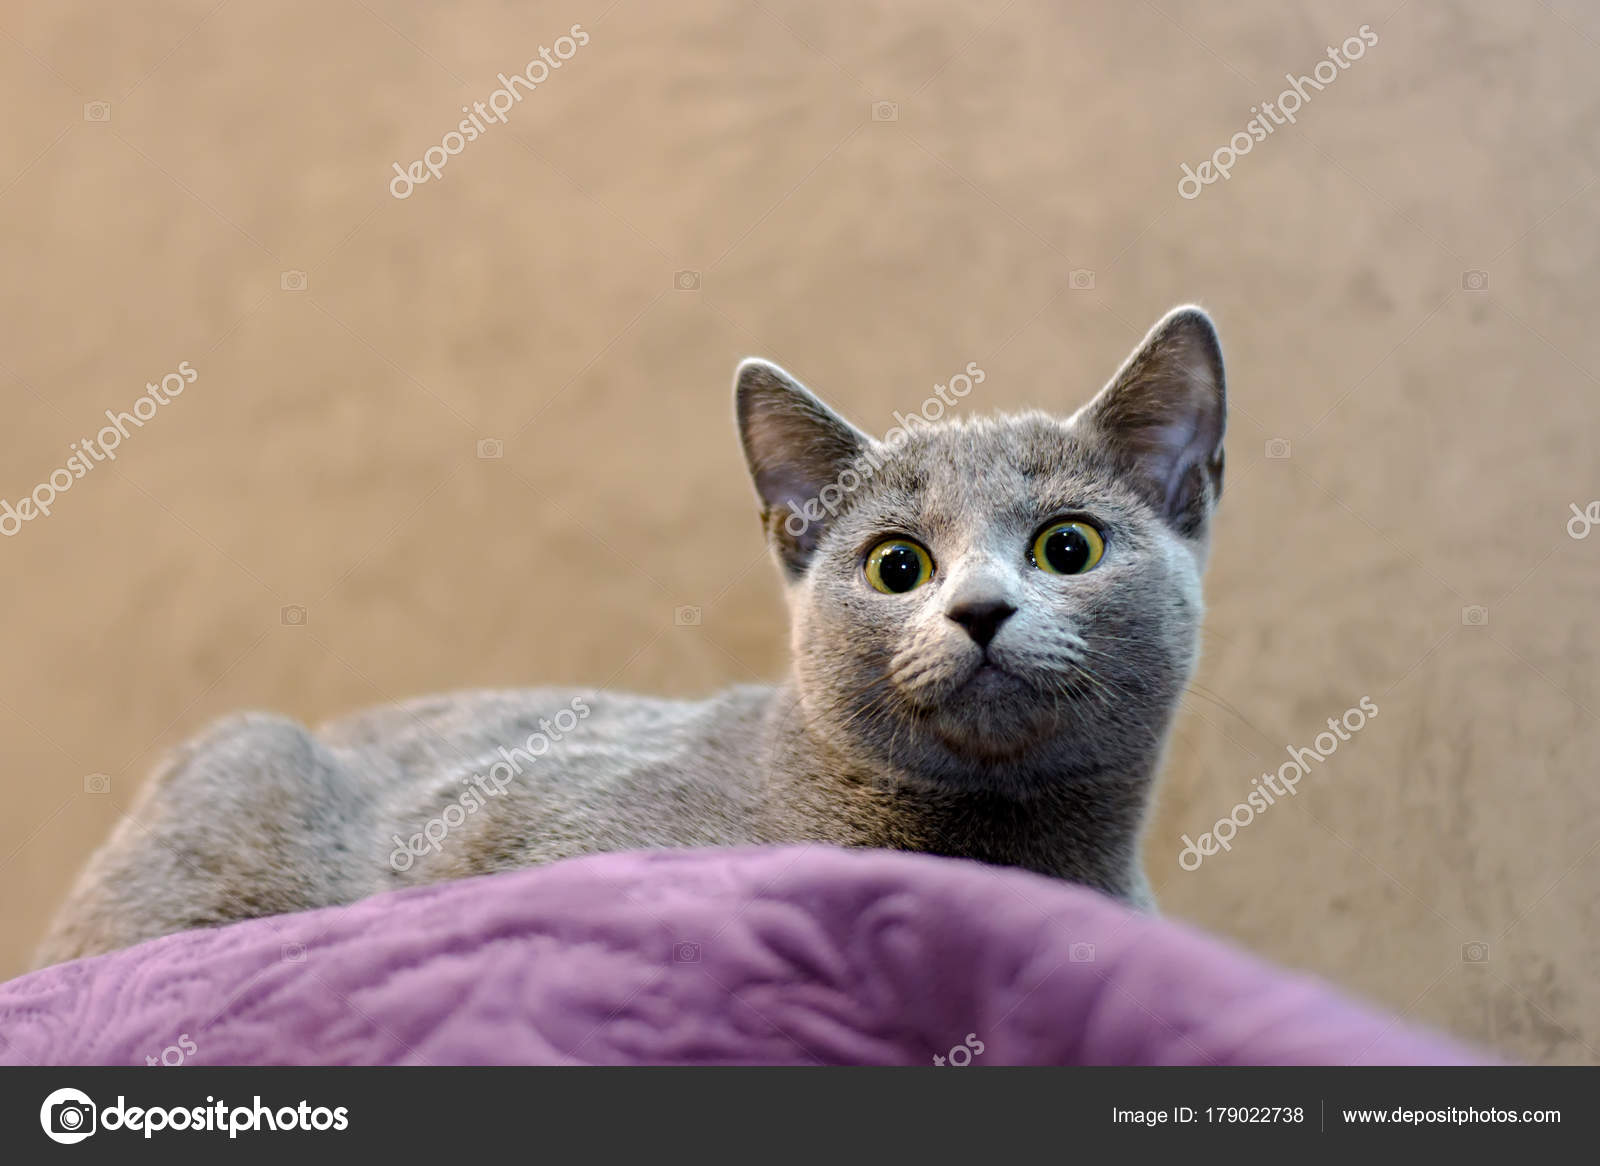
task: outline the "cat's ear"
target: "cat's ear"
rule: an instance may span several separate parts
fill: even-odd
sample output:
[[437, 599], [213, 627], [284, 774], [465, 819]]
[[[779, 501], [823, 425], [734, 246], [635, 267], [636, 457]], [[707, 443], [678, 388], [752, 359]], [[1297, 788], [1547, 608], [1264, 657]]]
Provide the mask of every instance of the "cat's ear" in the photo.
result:
[[1072, 418], [1072, 424], [1109, 449], [1116, 461], [1174, 527], [1189, 537], [1200, 535], [1222, 490], [1226, 395], [1220, 342], [1208, 314], [1191, 304], [1171, 310], [1152, 329], [1107, 386]]
[[735, 379], [736, 413], [743, 448], [754, 484], [763, 506], [763, 523], [784, 567], [792, 578], [804, 571], [831, 515], [823, 505], [825, 488], [837, 485], [841, 475], [870, 444], [872, 439], [831, 410], [810, 390], [776, 364], [750, 357], [739, 364]]

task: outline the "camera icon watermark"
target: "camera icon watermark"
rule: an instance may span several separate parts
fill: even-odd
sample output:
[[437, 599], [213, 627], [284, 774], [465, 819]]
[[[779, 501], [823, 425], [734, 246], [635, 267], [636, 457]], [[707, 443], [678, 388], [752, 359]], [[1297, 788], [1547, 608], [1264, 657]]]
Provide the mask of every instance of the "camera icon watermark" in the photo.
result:
[[97, 795], [104, 795], [109, 794], [111, 787], [111, 779], [109, 775], [102, 773], [93, 773], [85, 776], [83, 780], [83, 789], [86, 794]]
[[1464, 626], [1486, 626], [1489, 622], [1489, 612], [1487, 608], [1481, 605], [1468, 605], [1461, 608], [1461, 621]]
[[47, 1137], [60, 1144], [74, 1144], [82, 1141], [95, 1133], [97, 1126], [97, 1106], [87, 1095], [77, 1089], [63, 1088], [52, 1092], [45, 1098], [40, 1110], [40, 1123]]
[[894, 122], [898, 120], [899, 112], [899, 107], [897, 103], [884, 100], [872, 102], [871, 109], [871, 116], [873, 121], [880, 122]]
[[674, 609], [674, 625], [682, 627], [701, 626], [703, 622], [703, 613], [701, 607], [692, 605], [683, 605]]
[[305, 962], [307, 949], [304, 943], [296, 942], [289, 942], [281, 945], [281, 958], [283, 962], [299, 964]]
[[1092, 963], [1096, 961], [1096, 945], [1086, 942], [1078, 942], [1072, 944], [1069, 949], [1069, 962], [1076, 963]]
[[672, 963], [681, 965], [702, 963], [702, 945], [697, 942], [679, 940], [674, 943], [672, 949]]
[[677, 271], [674, 275], [674, 289], [682, 291], [698, 291], [701, 287], [701, 274], [698, 270], [685, 269]]
[[1074, 269], [1069, 272], [1069, 285], [1072, 290], [1093, 290], [1096, 286], [1096, 273], [1089, 269]]
[[280, 608], [280, 620], [283, 626], [305, 626], [307, 622], [307, 610], [301, 605], [289, 605]]
[[1486, 271], [1475, 269], [1464, 271], [1462, 275], [1462, 290], [1479, 292], [1488, 290], [1489, 284], [1489, 276]]
[[103, 101], [90, 101], [83, 106], [83, 121], [91, 123], [105, 123], [111, 120], [111, 104]]
[[1266, 458], [1278, 460], [1291, 458], [1291, 444], [1289, 440], [1284, 438], [1272, 438], [1265, 442], [1264, 452]]
[[283, 271], [280, 276], [280, 290], [291, 292], [302, 292], [307, 289], [308, 281], [306, 271], [294, 269]]
[[503, 457], [504, 447], [502, 440], [493, 438], [479, 439], [476, 445], [476, 456], [480, 459], [499, 459]]
[[1490, 945], [1484, 941], [1472, 941], [1463, 944], [1461, 950], [1461, 959], [1463, 963], [1474, 964], [1488, 963], [1490, 956]]

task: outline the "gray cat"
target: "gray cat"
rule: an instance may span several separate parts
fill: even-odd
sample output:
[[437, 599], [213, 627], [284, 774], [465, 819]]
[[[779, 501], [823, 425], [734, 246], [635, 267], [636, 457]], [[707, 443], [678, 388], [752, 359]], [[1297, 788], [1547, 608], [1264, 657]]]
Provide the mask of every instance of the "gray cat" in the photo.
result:
[[1222, 484], [1225, 389], [1220, 347], [1208, 316], [1187, 306], [1164, 316], [1105, 389], [1065, 421], [1041, 413], [942, 421], [879, 442], [852, 426], [776, 365], [747, 359], [735, 378], [738, 425], [790, 606], [793, 670], [778, 687], [739, 687], [702, 702], [544, 689], [478, 692], [417, 700], [357, 714], [311, 733], [287, 719], [251, 713], [222, 721], [166, 758], [75, 887], [38, 954], [40, 964], [95, 954], [180, 930], [352, 901], [382, 891], [619, 849], [808, 842], [921, 851], [1013, 866], [1084, 883], [1144, 909], [1153, 905], [1138, 852], [1168, 725], [1196, 660], [1209, 521]]

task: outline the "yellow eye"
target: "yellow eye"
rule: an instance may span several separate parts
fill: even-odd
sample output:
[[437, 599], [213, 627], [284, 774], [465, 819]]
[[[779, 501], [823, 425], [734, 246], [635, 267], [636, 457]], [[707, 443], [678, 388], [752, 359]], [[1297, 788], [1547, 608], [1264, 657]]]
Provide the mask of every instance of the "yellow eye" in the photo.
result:
[[928, 552], [918, 544], [906, 539], [890, 539], [879, 544], [870, 552], [865, 565], [865, 574], [870, 584], [878, 591], [889, 594], [907, 593], [927, 582], [933, 574], [933, 562]]
[[1030, 556], [1035, 565], [1048, 573], [1062, 575], [1078, 575], [1091, 569], [1101, 560], [1105, 549], [1103, 537], [1098, 530], [1088, 523], [1080, 521], [1068, 521], [1051, 524], [1037, 535], [1031, 547]]

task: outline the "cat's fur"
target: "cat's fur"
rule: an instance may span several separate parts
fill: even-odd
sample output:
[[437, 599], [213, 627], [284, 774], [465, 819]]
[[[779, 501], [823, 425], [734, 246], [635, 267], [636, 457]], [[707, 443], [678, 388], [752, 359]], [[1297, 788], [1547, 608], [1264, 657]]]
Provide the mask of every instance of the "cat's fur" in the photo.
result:
[[[130, 813], [84, 872], [39, 953], [41, 964], [97, 953], [180, 930], [355, 900], [388, 889], [627, 848], [815, 841], [962, 856], [1080, 881], [1142, 907], [1152, 904], [1138, 849], [1167, 727], [1196, 659], [1209, 520], [1221, 486], [1225, 394], [1220, 349], [1207, 315], [1192, 306], [1167, 314], [1098, 397], [1064, 421], [1040, 413], [947, 420], [887, 446], [854, 429], [774, 364], [744, 361], [735, 384], [739, 428], [790, 604], [794, 668], [780, 686], [735, 688], [701, 703], [544, 689], [458, 694], [378, 708], [310, 732], [282, 717], [249, 714], [222, 721], [180, 749], [153, 773]], [[1044, 573], [1027, 558], [1034, 533], [1057, 516], [1090, 516], [1105, 532], [1106, 556], [1094, 570], [1071, 578]], [[889, 534], [915, 536], [935, 558], [933, 580], [903, 595], [875, 592], [862, 575], [866, 550]], [[950, 612], [992, 601], [1015, 608], [985, 649]], [[405, 847], [472, 787], [483, 794], [436, 845]], [[852, 490], [830, 492], [837, 513], [807, 525], [790, 517], [850, 468]], [[492, 796], [480, 777], [506, 759], [523, 771]], [[552, 742], [535, 762], [511, 752], [542, 731]]]

